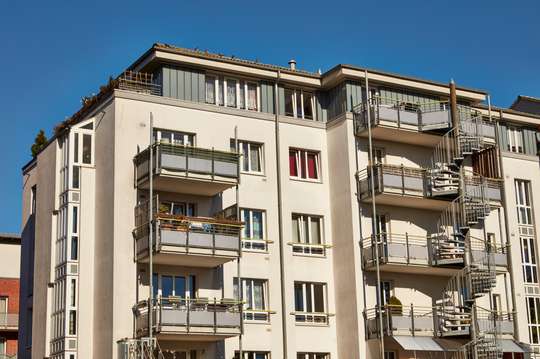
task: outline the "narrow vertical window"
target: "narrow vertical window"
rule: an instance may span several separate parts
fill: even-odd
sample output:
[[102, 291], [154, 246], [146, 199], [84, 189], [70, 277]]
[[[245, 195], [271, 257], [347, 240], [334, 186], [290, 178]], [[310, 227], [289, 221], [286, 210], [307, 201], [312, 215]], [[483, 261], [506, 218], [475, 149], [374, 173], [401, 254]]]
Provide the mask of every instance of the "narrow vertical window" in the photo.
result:
[[83, 163], [86, 164], [91, 164], [92, 162], [92, 135], [88, 134], [83, 134], [83, 140], [82, 155]]
[[77, 326], [76, 319], [76, 311], [74, 310], [70, 310], [69, 313], [69, 335], [76, 335], [76, 324]]
[[246, 84], [244, 81], [240, 81], [239, 87], [238, 98], [239, 108], [241, 109], [245, 109], [246, 107]]
[[76, 281], [75, 279], [71, 279], [71, 285], [70, 289], [71, 299], [71, 306], [74, 307], [76, 306]]
[[35, 185], [31, 187], [31, 191], [30, 208], [30, 214], [34, 214], [36, 212], [37, 194], [37, 189], [36, 185]]
[[284, 95], [285, 115], [288, 116], [294, 116], [294, 103], [293, 105], [294, 97], [294, 91], [290, 89], [285, 88], [284, 91]]
[[306, 119], [313, 119], [313, 97], [312, 93], [307, 92], [303, 92], [303, 118]]
[[78, 207], [74, 206], [73, 208], [72, 217], [72, 232], [74, 233], [78, 233]]
[[215, 95], [216, 91], [215, 84], [216, 78], [212, 76], [206, 76], [206, 81], [205, 79], [206, 87], [206, 103], [213, 104], [217, 103], [216, 102]]
[[258, 110], [257, 86], [255, 83], [248, 83], [247, 88], [248, 86], [248, 109], [251, 110]]
[[70, 259], [73, 260], [78, 260], [78, 237], [74, 236], [72, 236], [71, 241], [71, 246]]
[[227, 106], [230, 107], [236, 107], [237, 102], [236, 81], [234, 80], [228, 79], [227, 81], [226, 79], [227, 85]]
[[80, 134], [76, 133], [74, 135], [74, 162], [77, 163], [79, 162], [79, 135]]
[[73, 170], [72, 177], [72, 187], [75, 189], [79, 189], [80, 187], [80, 166], [76, 166], [74, 165], [72, 169]]

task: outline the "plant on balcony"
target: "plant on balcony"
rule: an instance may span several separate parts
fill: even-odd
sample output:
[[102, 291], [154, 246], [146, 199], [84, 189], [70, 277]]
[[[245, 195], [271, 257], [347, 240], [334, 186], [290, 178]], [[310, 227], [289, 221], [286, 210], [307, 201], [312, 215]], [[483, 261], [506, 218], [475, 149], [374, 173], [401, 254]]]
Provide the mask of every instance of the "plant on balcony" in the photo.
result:
[[391, 314], [396, 315], [402, 315], [403, 313], [403, 306], [400, 300], [396, 297], [395, 296], [391, 296], [389, 299], [388, 304], [389, 310]]

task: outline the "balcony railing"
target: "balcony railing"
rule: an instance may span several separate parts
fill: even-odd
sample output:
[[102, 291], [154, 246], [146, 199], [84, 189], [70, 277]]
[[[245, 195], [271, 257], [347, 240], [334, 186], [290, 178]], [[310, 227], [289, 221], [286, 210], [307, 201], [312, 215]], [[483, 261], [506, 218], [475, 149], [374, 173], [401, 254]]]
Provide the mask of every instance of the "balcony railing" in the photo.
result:
[[[422, 168], [414, 168], [395, 165], [377, 164], [373, 166], [375, 193], [384, 193], [415, 196], [426, 196], [426, 170]], [[371, 197], [371, 180], [370, 182], [371, 170], [369, 166], [365, 169], [359, 171], [357, 176], [360, 186], [360, 199]]]
[[370, 110], [370, 119], [373, 126], [383, 126], [422, 131], [440, 129], [445, 129], [451, 127], [451, 122], [449, 105], [447, 101], [435, 101], [423, 103], [410, 103], [405, 101], [381, 97], [376, 97], [371, 100], [371, 103], [364, 102], [354, 109], [355, 117], [355, 130], [357, 134], [363, 132], [367, 127], [367, 111]]
[[[240, 334], [242, 313], [242, 303], [232, 299], [221, 299], [197, 298], [193, 299], [177, 297], [158, 297], [152, 306], [153, 314], [153, 329], [155, 333], [170, 334], [201, 334], [229, 336]], [[133, 307], [135, 318], [137, 336], [148, 335], [148, 320], [149, 300], [144, 300]]]
[[[203, 217], [191, 217], [160, 212], [160, 205], [159, 196], [156, 195], [153, 216], [155, 237], [154, 242], [154, 251], [182, 254], [216, 255], [221, 256], [238, 257], [240, 252], [240, 235], [242, 227], [242, 222], [232, 220]], [[136, 228], [134, 232], [136, 243], [136, 252], [138, 256], [144, 256], [148, 251], [148, 235], [149, 231], [148, 218], [148, 202], [143, 202], [135, 208], [135, 218]]]
[[[154, 155], [153, 162], [153, 173], [158, 176], [173, 177], [181, 179], [192, 180], [217, 181], [230, 184], [231, 186], [236, 184], [239, 177], [239, 154], [232, 152], [165, 143], [157, 143], [152, 146]], [[149, 172], [149, 165], [150, 147], [149, 147], [135, 156], [136, 174], [136, 183], [141, 186], [148, 178]]]
[[118, 77], [118, 89], [125, 90], [140, 93], [161, 96], [162, 94], [162, 86], [154, 78], [153, 74], [129, 71], [126, 71]]
[[495, 311], [483, 308], [477, 306], [476, 309], [477, 326], [480, 333], [491, 335], [514, 335], [514, 319], [515, 313], [509, 312]]
[[502, 190], [504, 183], [502, 179], [492, 178], [488, 178], [475, 175], [465, 175], [464, 178], [465, 189], [464, 194], [472, 199], [481, 201], [498, 202], [502, 202]]
[[403, 335], [411, 335], [436, 336], [436, 321], [434, 308], [418, 306], [384, 305], [382, 309], [376, 308], [365, 309], [364, 313], [366, 330], [366, 335], [368, 339], [376, 338], [380, 336], [380, 321], [379, 316], [382, 315], [383, 330], [384, 336]]
[[16, 313], [0, 313], [0, 330], [13, 329], [17, 329], [18, 327], [19, 315]]
[[381, 233], [373, 237], [367, 237], [362, 240], [362, 244], [363, 264], [365, 269], [375, 265], [376, 255], [376, 250], [375, 245], [378, 245], [378, 251], [380, 264], [395, 264], [418, 265], [428, 266], [430, 262], [428, 241], [426, 236], [411, 235], [407, 233], [403, 234], [393, 233]]

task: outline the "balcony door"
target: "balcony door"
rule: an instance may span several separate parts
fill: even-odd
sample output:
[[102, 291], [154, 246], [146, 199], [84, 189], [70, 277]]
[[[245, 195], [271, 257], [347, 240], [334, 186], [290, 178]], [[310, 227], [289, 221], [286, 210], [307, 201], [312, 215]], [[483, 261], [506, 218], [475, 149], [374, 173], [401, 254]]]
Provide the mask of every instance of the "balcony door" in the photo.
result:
[[195, 297], [196, 289], [196, 279], [194, 275], [184, 275], [154, 274], [154, 281], [153, 285], [154, 289], [154, 294], [156, 297], [160, 295], [162, 298], [177, 297], [188, 299]]

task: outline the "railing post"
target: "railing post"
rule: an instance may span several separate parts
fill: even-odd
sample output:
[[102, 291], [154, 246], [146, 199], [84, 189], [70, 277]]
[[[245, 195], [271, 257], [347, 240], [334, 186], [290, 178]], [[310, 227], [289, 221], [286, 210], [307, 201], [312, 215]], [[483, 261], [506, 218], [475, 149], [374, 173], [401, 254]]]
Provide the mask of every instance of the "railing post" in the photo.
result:
[[399, 101], [396, 105], [397, 113], [397, 127], [400, 128], [401, 123], [400, 119], [401, 111], [401, 107], [399, 103]]
[[411, 325], [412, 332], [412, 336], [415, 336], [415, 324], [414, 307], [412, 303], [411, 303], [410, 307]]
[[183, 148], [185, 156], [185, 176], [188, 177], [189, 175], [189, 157], [190, 153], [189, 149], [185, 146]]
[[217, 225], [216, 223], [212, 225], [212, 254], [214, 254], [215, 256], [216, 246], [216, 225]]
[[212, 147], [211, 156], [211, 177], [213, 181], [214, 179], [215, 166], [214, 162], [215, 160], [214, 147]]
[[402, 195], [405, 195], [405, 190], [404, 173], [404, 168], [403, 164], [400, 165], [401, 173], [401, 177], [402, 191]]
[[410, 264], [410, 254], [409, 243], [408, 232], [405, 233], [406, 247], [406, 252], [407, 260], [407, 264]]
[[185, 252], [187, 253], [189, 252], [190, 244], [190, 234], [191, 230], [190, 226], [190, 222], [187, 222], [186, 235], [186, 241]]
[[[214, 329], [214, 333], [217, 333], [217, 312], [216, 308], [217, 302], [215, 296], [214, 298], [214, 303], [213, 318], [214, 322], [213, 325]], [[208, 308], [207, 309], [208, 311]]]

